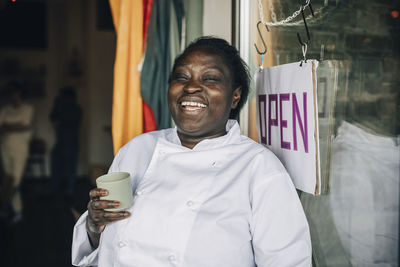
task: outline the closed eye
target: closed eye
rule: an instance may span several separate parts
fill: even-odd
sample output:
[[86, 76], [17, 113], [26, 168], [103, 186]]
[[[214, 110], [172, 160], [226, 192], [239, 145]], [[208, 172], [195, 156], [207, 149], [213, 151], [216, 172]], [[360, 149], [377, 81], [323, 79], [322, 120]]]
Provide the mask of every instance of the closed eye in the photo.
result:
[[182, 73], [176, 73], [173, 75], [173, 79], [171, 80], [180, 81], [187, 81], [189, 78], [186, 74]]
[[202, 80], [206, 82], [217, 82], [222, 81], [220, 80], [222, 79], [217, 76], [204, 76]]

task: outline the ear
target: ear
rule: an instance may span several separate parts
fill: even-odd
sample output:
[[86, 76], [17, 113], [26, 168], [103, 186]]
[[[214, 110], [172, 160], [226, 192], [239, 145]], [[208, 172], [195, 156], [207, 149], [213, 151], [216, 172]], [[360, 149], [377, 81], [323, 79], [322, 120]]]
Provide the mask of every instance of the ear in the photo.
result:
[[233, 97], [232, 102], [231, 109], [235, 109], [237, 106], [240, 100], [241, 96], [242, 89], [243, 88], [240, 87], [236, 88], [233, 92]]

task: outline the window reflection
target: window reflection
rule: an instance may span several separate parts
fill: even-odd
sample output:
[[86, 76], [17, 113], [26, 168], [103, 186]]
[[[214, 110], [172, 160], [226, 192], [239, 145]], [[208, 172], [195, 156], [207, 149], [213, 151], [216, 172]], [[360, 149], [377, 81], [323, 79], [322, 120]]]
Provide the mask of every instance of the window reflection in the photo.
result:
[[[311, 1], [315, 12], [315, 18], [311, 18], [307, 9], [307, 21], [311, 35], [307, 58], [320, 60], [318, 71], [318, 93], [320, 144], [322, 183], [322, 196], [315, 197], [304, 193], [300, 196], [310, 224], [313, 246], [313, 260], [315, 266], [398, 266], [399, 232], [399, 142], [400, 130], [399, 107], [400, 96], [399, 57], [400, 20], [398, 14], [400, 7], [398, 1], [365, 0], [341, 1]], [[300, 61], [303, 57], [300, 45], [297, 40], [296, 33], [305, 34], [303, 23], [300, 15], [289, 26], [269, 27], [271, 31], [263, 35], [267, 41], [268, 51], [264, 58], [264, 67]], [[265, 20], [272, 21], [271, 15], [275, 14], [277, 21], [284, 19], [298, 9], [302, 1], [275, 0], [271, 2], [262, 0]], [[251, 43], [261, 44], [257, 38], [256, 24], [259, 19], [257, 0], [251, 6]], [[255, 100], [249, 99], [249, 117], [250, 133], [255, 132], [254, 113]], [[259, 61], [255, 49], [251, 47], [250, 69], [257, 72]]]

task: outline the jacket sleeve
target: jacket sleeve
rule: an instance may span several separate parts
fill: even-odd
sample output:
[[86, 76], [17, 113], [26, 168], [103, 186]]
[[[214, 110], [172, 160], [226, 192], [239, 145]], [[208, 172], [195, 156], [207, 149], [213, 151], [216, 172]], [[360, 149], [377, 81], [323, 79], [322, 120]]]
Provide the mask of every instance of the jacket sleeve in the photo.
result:
[[[94, 250], [91, 246], [88, 235], [86, 231], [86, 221], [88, 214], [87, 210], [79, 219], [75, 225], [73, 233], [72, 252], [72, 264], [75, 266], [98, 266], [98, 254], [99, 248]], [[113, 161], [113, 162], [109, 169], [109, 173], [119, 171], [119, 162], [122, 154], [124, 154], [126, 149], [121, 149], [117, 154]]]
[[[257, 267], [276, 266], [285, 267], [302, 266], [307, 267], [311, 266], [311, 244], [309, 228], [303, 209], [293, 184], [289, 176], [281, 164], [277, 159], [269, 159], [267, 163], [264, 161], [254, 173], [256, 177], [251, 195], [252, 215], [252, 220], [250, 224], [253, 240], [253, 246], [255, 259]], [[271, 165], [276, 165], [276, 169], [271, 167]], [[267, 171], [264, 166], [269, 166]]]
[[89, 240], [86, 230], [86, 226], [87, 210], [79, 219], [77, 223], [75, 224], [73, 232], [72, 255], [72, 264], [75, 266], [97, 266], [98, 258], [98, 248], [94, 250], [91, 246]]

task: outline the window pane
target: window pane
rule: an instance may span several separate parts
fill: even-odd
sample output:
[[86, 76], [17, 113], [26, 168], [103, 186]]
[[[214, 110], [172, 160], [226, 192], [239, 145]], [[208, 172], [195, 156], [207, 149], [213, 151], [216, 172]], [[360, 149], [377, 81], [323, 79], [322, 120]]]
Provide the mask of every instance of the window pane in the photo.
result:
[[[318, 78], [318, 103], [322, 184], [322, 195], [316, 197], [300, 192], [300, 196], [310, 225], [313, 245], [313, 260], [315, 266], [398, 266], [399, 223], [399, 143], [400, 137], [399, 100], [400, 85], [399, 64], [400, 36], [399, 2], [388, 0], [355, 0], [349, 1], [331, 0], [319, 1], [313, 0], [312, 5], [316, 17], [311, 16], [309, 8], [304, 9], [311, 38], [307, 48], [307, 58], [320, 60], [317, 74]], [[269, 32], [260, 26], [262, 35], [266, 42], [268, 51], [264, 56], [264, 68], [272, 66], [300, 61], [303, 57], [302, 50], [296, 34], [298, 32], [303, 40], [308, 40], [301, 14], [286, 26], [269, 27]], [[304, 1], [290, 0], [263, 0], [263, 14], [265, 21], [281, 20], [293, 14]], [[253, 44], [262, 47], [256, 27], [259, 17], [258, 1], [251, 1], [250, 14], [250, 56], [249, 63], [252, 74], [259, 69], [260, 61]], [[255, 104], [255, 94], [249, 99], [249, 135], [256, 140]]]

